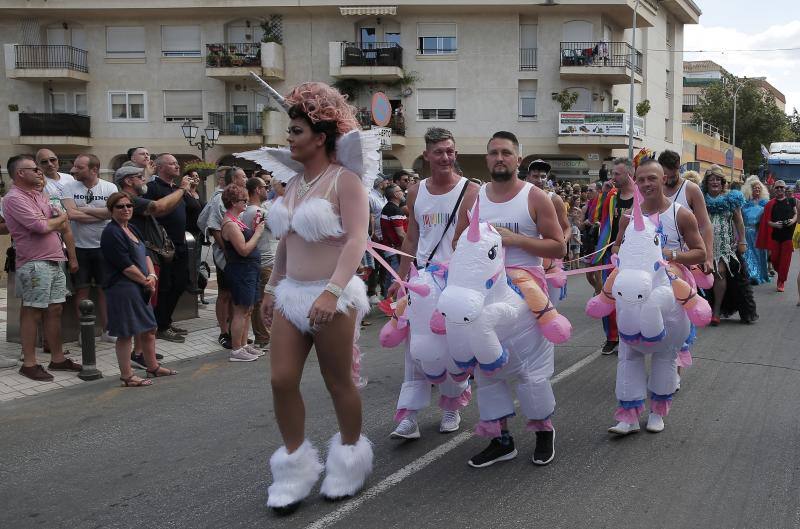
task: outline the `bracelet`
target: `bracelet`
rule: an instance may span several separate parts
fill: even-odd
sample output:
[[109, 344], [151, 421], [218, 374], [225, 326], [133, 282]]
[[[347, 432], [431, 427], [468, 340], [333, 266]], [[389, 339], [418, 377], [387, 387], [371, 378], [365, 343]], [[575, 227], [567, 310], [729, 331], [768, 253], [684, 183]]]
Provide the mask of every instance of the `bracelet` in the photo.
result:
[[148, 278], [152, 277], [157, 280], [158, 280], [158, 276], [156, 274], [152, 273], [145, 276]]
[[329, 292], [333, 294], [337, 298], [341, 297], [342, 293], [343, 293], [343, 289], [337, 285], [331, 282], [329, 282], [326, 286], [324, 290]]
[[265, 284], [265, 294], [268, 294], [274, 296], [275, 294], [275, 287], [272, 285], [267, 284], [266, 286]]

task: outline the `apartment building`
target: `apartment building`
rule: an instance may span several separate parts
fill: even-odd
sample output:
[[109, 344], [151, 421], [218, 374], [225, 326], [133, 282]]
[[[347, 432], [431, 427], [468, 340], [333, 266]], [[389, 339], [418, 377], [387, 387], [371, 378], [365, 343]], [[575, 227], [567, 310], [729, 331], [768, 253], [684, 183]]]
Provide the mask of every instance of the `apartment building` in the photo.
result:
[[[540, 157], [550, 161], [556, 175], [589, 180], [605, 160], [628, 151], [628, 124], [634, 126], [634, 147], [681, 150], [681, 101], [677, 98], [683, 77], [682, 49], [684, 24], [697, 23], [701, 10], [690, 0], [560, 0], [533, 4], [522, 0], [503, 0], [482, 6], [467, 0], [448, 0], [426, 4], [407, 0], [343, 7], [319, 0], [300, 0], [296, 2], [143, 0], [134, 7], [118, 0], [6, 0], [0, 8], [0, 39], [4, 46], [4, 75], [0, 77], [0, 124], [0, 159], [49, 145], [67, 162], [79, 152], [94, 152], [109, 172], [124, 163], [127, 148], [142, 145], [154, 152], [170, 151], [184, 161], [200, 155], [184, 138], [179, 125], [191, 118], [201, 131], [212, 124], [221, 132], [206, 154], [207, 161], [233, 162], [232, 153], [284, 142], [286, 120], [249, 76], [250, 71], [263, 75], [279, 92], [307, 79], [330, 82], [351, 94], [365, 126], [370, 126], [368, 109], [373, 92], [386, 92], [393, 107], [391, 147], [384, 152], [385, 170], [413, 167], [424, 172], [421, 156], [424, 131], [431, 126], [449, 127], [456, 135], [461, 167], [468, 176], [486, 177], [483, 158], [487, 139], [495, 130], [512, 130], [520, 139], [526, 161]], [[634, 103], [647, 99], [651, 110], [642, 117], [628, 114], [630, 78], [635, 82]], [[566, 112], [554, 98], [565, 91], [578, 97]], [[629, 46], [634, 10], [637, 5], [636, 51]]]

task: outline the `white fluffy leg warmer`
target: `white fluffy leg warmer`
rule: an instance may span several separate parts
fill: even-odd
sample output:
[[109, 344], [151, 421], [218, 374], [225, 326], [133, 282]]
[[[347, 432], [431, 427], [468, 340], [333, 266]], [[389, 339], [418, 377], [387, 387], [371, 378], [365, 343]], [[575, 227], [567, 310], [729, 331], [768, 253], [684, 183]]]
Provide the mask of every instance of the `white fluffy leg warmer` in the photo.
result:
[[267, 506], [271, 508], [285, 508], [297, 503], [307, 497], [318, 479], [323, 468], [318, 452], [309, 441], [305, 440], [301, 446], [294, 452], [289, 454], [284, 446], [280, 447], [270, 458], [270, 465], [273, 478], [273, 483], [269, 486]]
[[326, 463], [326, 474], [321, 487], [321, 494], [325, 497], [333, 500], [351, 496], [357, 493], [363, 486], [366, 479], [372, 470], [373, 454], [371, 442], [362, 434], [355, 445], [343, 445], [341, 441], [341, 434], [337, 433], [330, 441], [329, 454]]

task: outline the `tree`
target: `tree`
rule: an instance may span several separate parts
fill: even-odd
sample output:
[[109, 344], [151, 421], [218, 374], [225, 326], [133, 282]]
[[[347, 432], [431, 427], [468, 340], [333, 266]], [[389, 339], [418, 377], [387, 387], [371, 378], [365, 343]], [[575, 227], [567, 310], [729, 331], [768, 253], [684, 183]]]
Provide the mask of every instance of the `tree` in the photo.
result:
[[789, 116], [789, 126], [791, 133], [791, 140], [796, 142], [800, 142], [800, 115], [796, 107], [795, 107], [791, 116]]
[[744, 164], [745, 174], [757, 172], [761, 160], [760, 147], [776, 141], [786, 141], [792, 139], [793, 135], [790, 125], [790, 118], [776, 106], [773, 96], [762, 91], [758, 85], [751, 80], [740, 80], [730, 75], [725, 75], [722, 80], [707, 87], [701, 96], [694, 112], [693, 122], [698, 123], [704, 121], [722, 130], [732, 131], [734, 91], [739, 84], [744, 85], [739, 89], [737, 105], [736, 146], [741, 148]]

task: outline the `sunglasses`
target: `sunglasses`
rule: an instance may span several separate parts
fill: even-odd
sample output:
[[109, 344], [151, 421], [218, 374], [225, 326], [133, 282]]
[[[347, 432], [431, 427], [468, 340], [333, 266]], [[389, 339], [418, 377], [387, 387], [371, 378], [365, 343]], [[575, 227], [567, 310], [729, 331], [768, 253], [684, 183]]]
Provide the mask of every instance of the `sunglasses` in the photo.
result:
[[118, 205], [114, 205], [114, 209], [120, 210], [123, 209], [133, 209], [133, 204], [116, 204]]
[[54, 165], [58, 163], [58, 158], [54, 157], [52, 157], [47, 159], [43, 159], [39, 161], [39, 165], [46, 165], [49, 163]]

